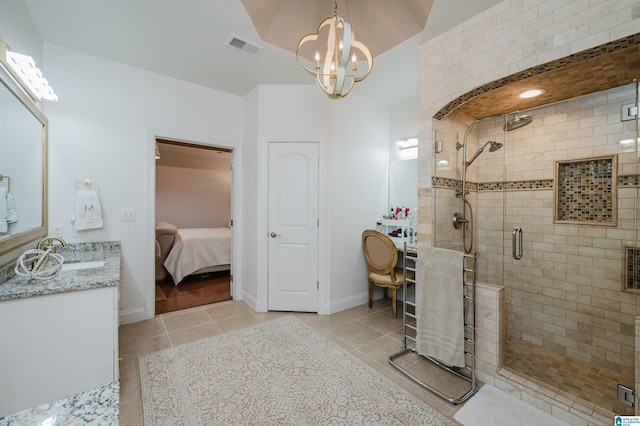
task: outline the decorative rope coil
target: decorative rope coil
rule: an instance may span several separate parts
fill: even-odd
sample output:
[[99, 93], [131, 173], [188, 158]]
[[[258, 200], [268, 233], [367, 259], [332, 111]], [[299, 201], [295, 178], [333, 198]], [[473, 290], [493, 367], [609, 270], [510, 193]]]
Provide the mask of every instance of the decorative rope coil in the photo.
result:
[[[64, 260], [61, 255], [53, 253], [49, 250], [31, 249], [23, 253], [17, 260], [16, 265], [14, 270], [17, 275], [26, 277], [30, 280], [46, 280], [54, 278], [61, 268], [63, 264]], [[26, 265], [32, 265], [30, 268]]]

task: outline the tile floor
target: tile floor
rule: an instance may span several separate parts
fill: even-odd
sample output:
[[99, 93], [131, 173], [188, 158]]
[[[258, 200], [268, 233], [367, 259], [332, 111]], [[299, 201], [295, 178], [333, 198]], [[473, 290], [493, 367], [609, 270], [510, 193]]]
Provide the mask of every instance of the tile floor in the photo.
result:
[[[142, 415], [136, 358], [141, 355], [266, 321], [292, 313], [255, 313], [241, 302], [228, 301], [160, 315], [151, 320], [120, 326], [120, 424], [130, 426], [142, 425]], [[402, 349], [402, 318], [392, 318], [390, 301], [379, 300], [372, 309], [364, 305], [331, 315], [296, 313], [294, 315], [333, 340], [381, 373], [447, 416], [451, 418], [460, 407], [446, 402], [420, 387], [389, 364], [388, 356]], [[445, 371], [437, 382], [444, 387], [460, 388], [459, 380]], [[415, 361], [407, 358], [406, 362], [412, 365]]]
[[583, 400], [614, 413], [625, 415], [634, 415], [634, 408], [625, 405], [617, 401], [617, 385], [621, 384], [631, 388], [634, 388], [634, 377], [627, 377], [615, 372], [550, 350], [546, 348], [513, 338], [509, 338], [505, 354], [505, 367], [530, 378], [539, 383], [544, 383], [548, 388], [560, 390], [571, 394]]

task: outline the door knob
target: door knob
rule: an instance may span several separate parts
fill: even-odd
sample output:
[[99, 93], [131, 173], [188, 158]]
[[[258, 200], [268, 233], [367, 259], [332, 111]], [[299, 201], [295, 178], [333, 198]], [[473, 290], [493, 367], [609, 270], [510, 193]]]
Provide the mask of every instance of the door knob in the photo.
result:
[[274, 233], [276, 232], [271, 232], [270, 236], [272, 237], [270, 238], [276, 238], [282, 236], [279, 234]]

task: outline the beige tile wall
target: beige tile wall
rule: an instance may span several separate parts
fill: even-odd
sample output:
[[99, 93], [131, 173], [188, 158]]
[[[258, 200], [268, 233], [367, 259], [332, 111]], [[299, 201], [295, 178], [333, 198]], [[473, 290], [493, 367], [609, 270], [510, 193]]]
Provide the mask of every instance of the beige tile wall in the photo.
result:
[[[639, 295], [622, 292], [621, 280], [623, 244], [632, 238], [636, 229], [635, 188], [619, 188], [618, 193], [618, 227], [553, 223], [554, 190], [520, 190], [505, 192], [504, 210], [501, 192], [479, 192], [475, 217], [478, 232], [479, 280], [495, 283], [501, 283], [500, 270], [504, 265], [504, 285], [506, 289], [507, 332], [511, 335], [628, 375], [634, 376], [634, 334], [633, 323], [640, 301]], [[555, 161], [618, 154], [619, 169], [637, 174], [636, 156], [619, 143], [621, 139], [635, 138], [635, 122], [620, 122], [620, 105], [636, 98], [634, 85], [526, 112], [534, 116], [533, 124], [501, 136], [501, 120], [492, 127], [480, 126], [479, 139], [494, 138], [505, 142], [504, 153], [483, 153], [471, 167], [477, 167], [478, 180], [490, 182], [500, 178], [496, 171], [504, 167], [507, 180], [521, 180], [553, 178]], [[512, 260], [509, 230], [519, 225], [524, 231], [524, 256], [520, 261]], [[505, 232], [501, 229], [504, 211]]]
[[[524, 276], [503, 300], [515, 306], [504, 323], [531, 318], [542, 331], [524, 333], [525, 338], [562, 346], [577, 356], [588, 356], [595, 362], [613, 363], [626, 371], [633, 362], [633, 319], [637, 313], [637, 297], [619, 291], [619, 257], [613, 244], [631, 236], [624, 228], [584, 227], [568, 225], [557, 226], [552, 224], [553, 190], [509, 192], [506, 208], [496, 207], [496, 193], [481, 193], [474, 202], [474, 211], [488, 209], [477, 232], [480, 274], [488, 281], [502, 282], [500, 262], [505, 262], [504, 280]], [[420, 246], [437, 244], [455, 246], [461, 239], [447, 228], [453, 212], [440, 212], [458, 206], [452, 191], [432, 187], [431, 176], [459, 177], [459, 171], [437, 169], [437, 160], [456, 158], [459, 166], [462, 160], [455, 148], [471, 121], [453, 114], [440, 122], [431, 118], [444, 105], [471, 89], [533, 66], [639, 32], [640, 6], [635, 0], [582, 1], [560, 0], [506, 0], [463, 24], [421, 45], [419, 55], [419, 218]], [[504, 171], [517, 180], [553, 178], [553, 160], [601, 155], [611, 150], [620, 152], [608, 135], [620, 133], [613, 117], [615, 107], [626, 94], [615, 89], [604, 102], [596, 96], [536, 112], [536, 121], [530, 126], [504, 136], [499, 129], [501, 122], [480, 125], [469, 146], [477, 147], [478, 142], [505, 137], [507, 161], [497, 165], [490, 154], [484, 153], [477, 161], [479, 175], [469, 179], [486, 181], [501, 180]], [[529, 263], [514, 264], [510, 261], [510, 241], [497, 234], [504, 214], [520, 219], [532, 227], [526, 249], [531, 252]], [[530, 388], [525, 393], [516, 382], [497, 375], [495, 349], [487, 341], [490, 361], [483, 362], [480, 368], [485, 382], [494, 383], [504, 389], [517, 390], [517, 397], [531, 401]], [[619, 194], [620, 226], [629, 227], [639, 206], [635, 189], [620, 189]], [[635, 166], [621, 154], [619, 173], [631, 174]], [[558, 398], [543, 396], [542, 405], [547, 405], [552, 412], [558, 409]], [[446, 139], [444, 153], [434, 154], [433, 145], [440, 136]], [[435, 235], [436, 230], [443, 230], [442, 237]], [[568, 406], [566, 412], [569, 418], [572, 407]]]
[[[515, 397], [571, 425], [580, 426], [606, 426], [611, 425], [614, 414], [605, 409], [599, 408], [588, 402], [555, 388], [542, 386], [541, 384], [513, 371], [502, 368], [502, 364], [505, 348], [504, 325], [505, 321], [504, 314], [505, 292], [503, 287], [484, 283], [478, 283], [477, 290], [477, 334], [479, 341], [476, 351], [478, 373], [477, 378], [483, 383], [490, 384]], [[636, 330], [640, 330], [640, 326], [636, 325]]]

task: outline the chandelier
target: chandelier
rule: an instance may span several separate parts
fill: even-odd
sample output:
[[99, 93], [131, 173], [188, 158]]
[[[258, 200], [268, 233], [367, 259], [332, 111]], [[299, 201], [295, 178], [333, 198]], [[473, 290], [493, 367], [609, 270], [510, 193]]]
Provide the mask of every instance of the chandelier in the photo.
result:
[[297, 45], [296, 58], [300, 66], [308, 73], [315, 77], [318, 87], [330, 98], [341, 98], [349, 94], [355, 83], [361, 81], [368, 76], [372, 68], [373, 58], [368, 48], [362, 43], [356, 40], [350, 24], [341, 16], [337, 15], [337, 0], [334, 0], [334, 16], [326, 19], [321, 22], [316, 33], [304, 36]]

